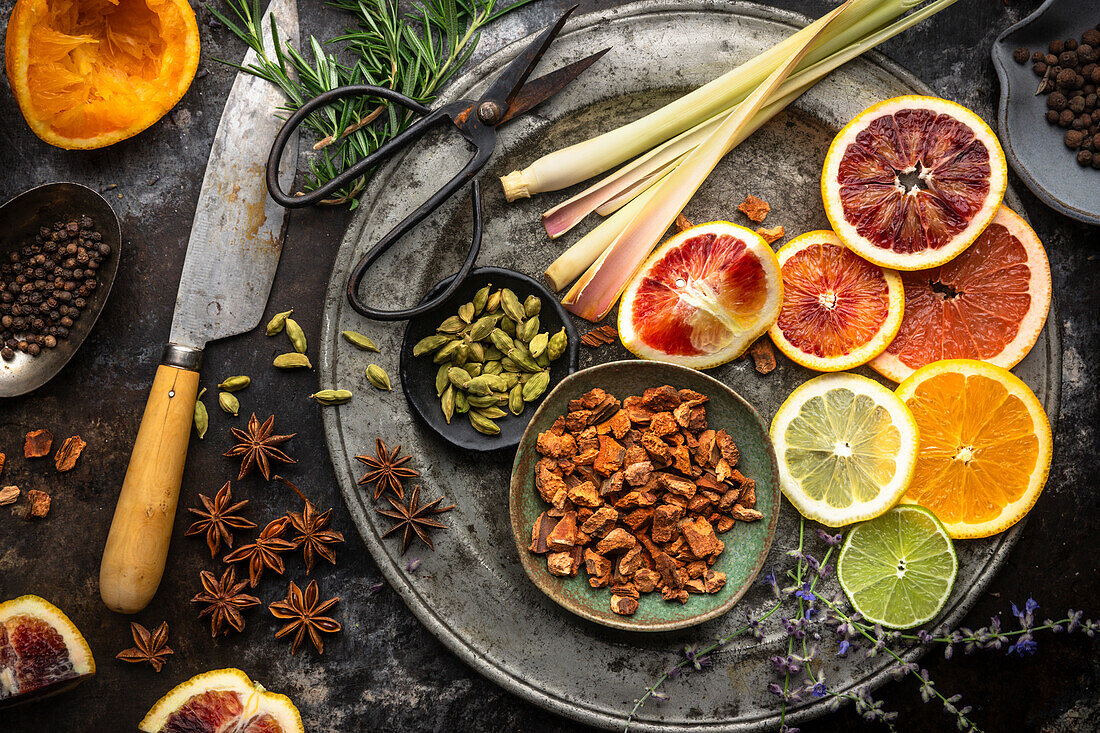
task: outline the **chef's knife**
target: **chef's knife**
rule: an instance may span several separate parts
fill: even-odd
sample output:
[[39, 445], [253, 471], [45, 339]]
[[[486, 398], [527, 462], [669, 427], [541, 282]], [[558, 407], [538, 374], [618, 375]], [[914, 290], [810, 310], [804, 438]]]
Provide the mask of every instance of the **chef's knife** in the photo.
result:
[[[190, 234], [169, 340], [154, 379], [104, 550], [100, 573], [101, 598], [111, 610], [133, 614], [146, 606], [155, 593], [163, 573], [180, 488], [197, 395], [202, 352], [207, 342], [252, 330], [261, 320], [281, 253], [285, 211], [268, 196], [265, 181], [265, 165], [271, 143], [282, 123], [277, 114], [284, 100], [278, 89], [267, 81], [239, 71], [230, 92], [211, 149]], [[272, 0], [262, 20], [265, 47], [271, 55], [270, 18], [275, 16], [281, 38], [296, 45], [299, 33], [296, 0]], [[291, 185], [297, 160], [295, 143], [279, 168], [282, 187]], [[258, 59], [251, 49], [242, 62], [247, 67]]]

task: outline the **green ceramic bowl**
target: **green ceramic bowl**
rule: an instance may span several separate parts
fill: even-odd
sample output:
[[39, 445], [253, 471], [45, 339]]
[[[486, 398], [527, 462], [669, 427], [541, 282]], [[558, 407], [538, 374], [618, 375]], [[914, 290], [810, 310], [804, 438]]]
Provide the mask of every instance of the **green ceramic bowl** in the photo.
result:
[[[780, 502], [776, 456], [765, 423], [753, 407], [730, 388], [699, 371], [666, 363], [632, 360], [613, 362], [591, 367], [568, 376], [545, 398], [521, 438], [514, 464], [510, 489], [510, 516], [517, 549], [523, 568], [534, 583], [562, 607], [586, 619], [609, 627], [638, 631], [665, 631], [688, 627], [715, 618], [730, 610], [748, 589], [765, 561], [775, 532]], [[590, 588], [583, 567], [576, 577], [560, 577], [549, 574], [544, 556], [531, 553], [528, 549], [532, 525], [540, 513], [548, 508], [534, 487], [534, 468], [539, 458], [535, 446], [537, 435], [549, 428], [557, 417], [567, 412], [567, 402], [598, 386], [621, 399], [664, 384], [692, 389], [708, 396], [707, 410], [708, 426], [715, 429], [723, 428], [733, 437], [741, 452], [740, 472], [756, 481], [756, 507], [765, 517], [754, 523], [740, 523], [720, 537], [726, 545], [712, 569], [726, 573], [728, 583], [716, 594], [692, 594], [686, 604], [664, 601], [658, 592], [643, 595], [635, 614], [626, 617], [611, 612], [609, 590]]]

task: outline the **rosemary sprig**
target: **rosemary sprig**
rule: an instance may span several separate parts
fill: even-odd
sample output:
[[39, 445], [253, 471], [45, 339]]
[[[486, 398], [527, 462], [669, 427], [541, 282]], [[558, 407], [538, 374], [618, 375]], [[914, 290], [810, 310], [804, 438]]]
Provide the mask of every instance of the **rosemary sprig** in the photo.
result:
[[[227, 12], [208, 6], [211, 14], [256, 52], [259, 61], [246, 67], [226, 61], [222, 62], [277, 85], [289, 98], [283, 110], [288, 115], [321, 93], [350, 84], [368, 84], [391, 88], [428, 105], [476, 50], [482, 28], [493, 20], [532, 1], [520, 0], [497, 12], [495, 0], [424, 0], [403, 14], [395, 0], [330, 0], [329, 5], [350, 13], [354, 26], [338, 37], [323, 43], [311, 35], [308, 40], [309, 56], [280, 38], [276, 24], [272, 21], [273, 56], [265, 52], [259, 20], [262, 14], [259, 0], [226, 0]], [[405, 129], [414, 120], [412, 114], [381, 99], [363, 97], [341, 100], [309, 116], [303, 126], [316, 138], [303, 187], [307, 191], [316, 189]], [[355, 207], [367, 180], [365, 175], [322, 203]], [[336, 53], [327, 53], [325, 45], [335, 45]]]

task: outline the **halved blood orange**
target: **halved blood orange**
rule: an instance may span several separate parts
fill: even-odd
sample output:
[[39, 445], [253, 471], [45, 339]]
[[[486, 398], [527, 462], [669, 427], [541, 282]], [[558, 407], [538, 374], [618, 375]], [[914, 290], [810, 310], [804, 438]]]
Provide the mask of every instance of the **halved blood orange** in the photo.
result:
[[75, 686], [95, 673], [95, 662], [89, 647], [78, 629], [60, 609], [38, 596], [24, 595], [0, 604], [0, 709], [61, 692]]
[[1003, 150], [992, 131], [980, 117], [960, 105], [933, 97], [903, 96], [877, 103], [857, 115], [833, 140], [826, 157], [821, 184], [824, 205], [832, 227], [848, 247], [875, 264], [901, 270], [923, 269], [946, 263], [970, 246], [993, 218], [1003, 198], [1007, 183], [1007, 169]]
[[944, 359], [980, 359], [1008, 369], [1019, 363], [1035, 344], [1045, 323], [1051, 300], [1051, 276], [1045, 249], [1033, 229], [1015, 212], [1002, 205], [993, 221], [970, 248], [946, 265], [929, 270], [902, 274], [905, 291], [905, 311], [899, 332], [884, 352], [870, 363], [871, 367], [887, 378], [900, 382], [925, 364]]
[[297, 709], [286, 695], [267, 692], [262, 685], [252, 682], [246, 674], [239, 669], [229, 668], [199, 674], [174, 688], [158, 701], [140, 723], [139, 728], [146, 733], [223, 733], [230, 730], [236, 733], [304, 733], [303, 725]]
[[716, 366], [738, 357], [774, 323], [782, 302], [782, 282], [776, 254], [758, 233], [728, 222], [711, 222], [686, 229], [659, 246], [625, 290], [621, 300], [618, 321], [620, 338], [627, 349], [642, 358], [669, 362], [700, 369]]
[[792, 240], [777, 252], [783, 278], [783, 302], [779, 317], [769, 331], [772, 340], [781, 351], [798, 364], [820, 371], [841, 371], [864, 364], [882, 352], [895, 336], [901, 324], [904, 304], [902, 280], [896, 271], [882, 268], [863, 259], [847, 248], [831, 230], [818, 230], [805, 233]]

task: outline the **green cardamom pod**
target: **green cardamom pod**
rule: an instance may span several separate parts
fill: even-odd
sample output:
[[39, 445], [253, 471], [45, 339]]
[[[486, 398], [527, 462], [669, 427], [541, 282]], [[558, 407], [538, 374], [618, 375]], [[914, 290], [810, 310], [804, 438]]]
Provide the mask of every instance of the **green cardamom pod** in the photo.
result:
[[476, 362], [467, 362], [462, 368], [468, 372], [472, 378], [479, 376], [483, 373], [482, 363]]
[[502, 358], [503, 354], [496, 346], [490, 345], [483, 346], [483, 351], [486, 361], [498, 361]]
[[487, 338], [494, 329], [498, 319], [491, 315], [479, 318], [471, 327], [468, 334], [468, 338], [472, 341], [476, 342]]
[[448, 385], [450, 384], [447, 373], [450, 367], [450, 364], [443, 364], [438, 368], [435, 380], [435, 385], [437, 396], [442, 396], [443, 393]]
[[471, 408], [483, 408], [493, 406], [497, 403], [497, 399], [493, 394], [489, 393], [490, 394], [481, 395], [467, 394], [467, 400]]
[[523, 352], [518, 348], [514, 348], [508, 352], [508, 357], [518, 364], [522, 370], [529, 372], [538, 372], [540, 369], [534, 360], [527, 354]]
[[392, 388], [389, 376], [383, 368], [375, 364], [369, 364], [365, 371], [365, 375], [368, 381], [376, 388], [382, 390], [391, 390]]
[[555, 334], [549, 339], [546, 353], [550, 360], [557, 360], [565, 351], [568, 343], [568, 339], [564, 326], [560, 331]]
[[526, 343], [530, 342], [539, 331], [539, 327], [540, 325], [538, 316], [533, 316], [523, 323], [520, 335], [520, 340]]
[[514, 321], [518, 322], [527, 317], [524, 309], [516, 295], [511, 289], [506, 288], [502, 290], [501, 301], [501, 306], [506, 315]]
[[486, 361], [482, 372], [484, 374], [491, 374], [498, 375], [502, 373], [503, 370], [500, 359]]
[[547, 354], [544, 352], [535, 358], [536, 364], [540, 367], [544, 369], [550, 366], [550, 360]]
[[447, 373], [448, 379], [451, 384], [460, 389], [466, 389], [472, 380], [470, 374], [465, 369], [457, 367], [451, 367]]
[[[340, 334], [346, 341], [360, 350], [378, 352], [379, 350], [377, 346], [373, 340], [367, 336], [355, 331], [345, 330]], [[445, 341], [439, 343], [440, 347]]]
[[486, 304], [486, 311], [491, 314], [496, 313], [500, 308], [501, 292], [500, 288], [494, 292], [490, 294]]
[[491, 284], [486, 284], [475, 293], [472, 301], [475, 309], [475, 315], [479, 315], [485, 310], [491, 289]]
[[467, 416], [474, 429], [483, 434], [490, 435], [496, 435], [500, 433], [500, 427], [492, 420], [487, 418], [475, 411], [471, 411]]
[[515, 374], [521, 370], [520, 366], [514, 361], [507, 356], [504, 356], [501, 360], [503, 374]]
[[465, 328], [465, 324], [462, 319], [457, 316], [449, 316], [436, 330], [441, 333], [454, 334], [460, 333]]
[[525, 402], [531, 402], [541, 397], [546, 390], [549, 384], [550, 376], [548, 371], [542, 371], [532, 377], [523, 387], [523, 398]]
[[462, 346], [461, 340], [453, 340], [441, 347], [433, 356], [433, 362], [437, 364], [441, 364], [452, 359], [457, 350]]
[[453, 386], [448, 385], [441, 398], [441, 407], [447, 424], [449, 424], [454, 413], [456, 399], [455, 395], [456, 391]]
[[469, 357], [469, 349], [467, 344], [460, 341], [458, 346], [454, 351], [451, 357], [452, 363], [457, 366], [463, 366], [467, 361]]
[[491, 419], [499, 419], [507, 416], [507, 412], [495, 406], [491, 407], [477, 409], [476, 412], [484, 417]]
[[505, 372], [500, 375], [504, 383], [504, 389], [509, 390], [521, 381], [520, 374], [513, 372]]
[[203, 439], [209, 427], [209, 416], [205, 404], [201, 401], [202, 395], [207, 391], [204, 387], [199, 393], [194, 408], [194, 425], [199, 439]]
[[509, 410], [515, 415], [520, 415], [524, 409], [525, 403], [522, 396], [523, 386], [517, 383], [511, 389], [509, 395]]
[[472, 362], [480, 363], [484, 362], [484, 348], [482, 344], [476, 341], [468, 344], [467, 347], [467, 361]]
[[525, 356], [530, 357], [530, 351], [526, 343], [518, 339], [515, 339], [512, 351], [513, 350], [517, 351]]
[[226, 379], [218, 385], [219, 389], [226, 392], [236, 392], [247, 388], [250, 384], [250, 377], [242, 375], [240, 376], [232, 376]]
[[516, 322], [509, 317], [505, 316], [500, 322], [499, 327], [503, 332], [511, 338], [515, 338], [517, 329]]
[[459, 413], [465, 413], [469, 411], [469, 405], [468, 398], [465, 392], [461, 391], [456, 391], [455, 398], [455, 411]]
[[509, 336], [500, 328], [496, 328], [490, 332], [489, 337], [495, 348], [504, 354], [513, 347], [513, 339]]
[[420, 340], [413, 348], [412, 352], [415, 357], [434, 352], [442, 347], [451, 341], [450, 337], [446, 335], [437, 333], [428, 336]]
[[311, 395], [309, 397], [315, 400], [319, 403], [327, 406], [344, 404], [352, 399], [352, 392], [342, 389], [332, 390], [334, 389], [325, 389]]
[[239, 400], [232, 393], [226, 392], [220, 392], [218, 396], [219, 407], [225, 412], [235, 417], [238, 415], [240, 406]]
[[536, 335], [532, 338], [529, 344], [529, 348], [532, 356], [536, 358], [541, 357], [547, 348], [549, 339], [549, 334], [545, 332]]
[[492, 395], [496, 397], [496, 404], [502, 407], [508, 405], [509, 401], [509, 393], [505, 391], [506, 392], [494, 392]]
[[303, 354], [307, 353], [307, 342], [304, 332], [297, 322], [288, 317], [285, 323], [286, 332], [293, 347], [296, 352]]
[[471, 397], [476, 396], [483, 396], [487, 395], [492, 391], [488, 381], [491, 375], [483, 375], [469, 380], [464, 386]]
[[532, 294], [526, 298], [523, 305], [526, 316], [530, 318], [539, 314], [541, 310], [541, 299]]
[[293, 313], [293, 309], [277, 314], [268, 322], [266, 329], [266, 334], [269, 336], [273, 336], [281, 333], [284, 329], [287, 318]]
[[473, 319], [476, 309], [474, 303], [468, 302], [459, 307], [458, 312], [458, 316], [464, 323], [469, 324]]
[[290, 352], [275, 357], [273, 364], [275, 367], [283, 369], [306, 368], [312, 368], [310, 361], [305, 354], [294, 352]]

